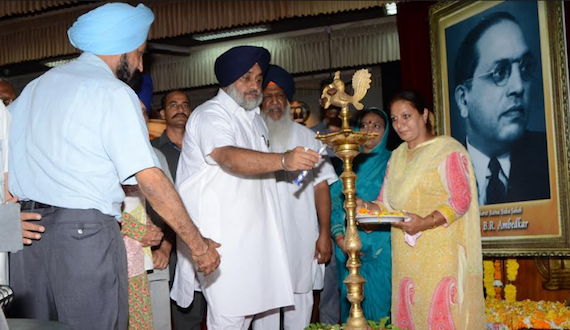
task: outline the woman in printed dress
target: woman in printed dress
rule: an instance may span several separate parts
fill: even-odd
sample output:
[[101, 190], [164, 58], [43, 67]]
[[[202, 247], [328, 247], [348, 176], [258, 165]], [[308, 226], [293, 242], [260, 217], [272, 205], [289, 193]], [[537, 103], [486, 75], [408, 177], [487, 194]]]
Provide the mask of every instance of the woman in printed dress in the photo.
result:
[[127, 255], [128, 277], [128, 295], [129, 313], [128, 330], [154, 330], [153, 318], [147, 270], [153, 269], [152, 262], [152, 256], [150, 247], [158, 245], [162, 241], [163, 234], [161, 230], [151, 222], [146, 212], [144, 196], [137, 186], [123, 186], [126, 195], [123, 205], [121, 224], [121, 231], [125, 244]]
[[428, 110], [422, 96], [417, 91], [402, 91], [390, 101], [390, 118], [394, 129], [404, 142], [392, 153], [382, 189], [376, 201], [368, 202], [357, 200], [358, 206], [374, 210], [404, 211], [410, 220], [392, 225], [392, 323], [403, 329], [415, 330], [446, 329], [459, 329], [464, 330], [485, 329], [485, 311], [482, 281], [482, 258], [479, 211], [476, 184], [470, 158], [465, 148], [456, 140], [448, 136], [435, 136], [432, 130], [434, 117]]

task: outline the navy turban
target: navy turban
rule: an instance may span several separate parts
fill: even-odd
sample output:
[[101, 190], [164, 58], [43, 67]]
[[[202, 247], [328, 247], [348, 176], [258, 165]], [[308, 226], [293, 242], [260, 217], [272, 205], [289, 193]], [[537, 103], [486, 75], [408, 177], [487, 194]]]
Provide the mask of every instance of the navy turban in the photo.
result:
[[263, 83], [263, 91], [271, 81], [278, 85], [285, 93], [288, 100], [291, 101], [295, 92], [295, 84], [293, 78], [287, 71], [280, 67], [276, 65], [270, 65], [264, 78]]
[[264, 74], [269, 64], [271, 55], [268, 50], [262, 47], [250, 46], [238, 46], [228, 50], [216, 59], [214, 68], [216, 77], [221, 87], [225, 87], [233, 83], [246, 73], [257, 63]]
[[147, 111], [147, 115], [150, 113], [152, 105], [153, 91], [153, 84], [151, 76], [147, 73], [143, 74], [142, 73], [141, 80], [142, 78], [141, 84], [137, 91], [140, 100], [145, 104]]
[[68, 36], [71, 44], [82, 51], [98, 55], [118, 55], [134, 51], [146, 41], [150, 27], [154, 19], [154, 14], [149, 8], [142, 4], [135, 7], [125, 3], [109, 3], [92, 10], [79, 17], [68, 31]]

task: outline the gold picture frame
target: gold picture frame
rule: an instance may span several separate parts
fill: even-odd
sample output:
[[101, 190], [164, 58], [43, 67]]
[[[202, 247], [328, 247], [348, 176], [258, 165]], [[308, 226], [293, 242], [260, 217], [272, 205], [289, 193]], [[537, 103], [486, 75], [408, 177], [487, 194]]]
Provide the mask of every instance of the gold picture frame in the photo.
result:
[[[436, 128], [438, 134], [451, 135], [467, 146], [469, 140], [481, 142], [485, 149], [485, 140], [488, 132], [475, 136], [477, 123], [473, 123], [477, 110], [464, 111], [468, 109], [463, 86], [474, 86], [474, 79], [486, 79], [488, 84], [500, 85], [501, 75], [497, 64], [481, 75], [474, 75], [474, 62], [466, 58], [463, 44], [472, 41], [470, 32], [482, 21], [499, 12], [506, 12], [514, 16], [533, 56], [534, 71], [527, 69], [529, 61], [524, 64], [525, 76], [521, 70], [522, 60], [507, 59], [509, 71], [507, 81], [518, 66], [518, 79], [523, 79], [532, 86], [519, 93], [528, 93], [527, 100], [532, 100], [522, 113], [529, 118], [524, 127], [524, 134], [536, 128], [537, 136], [544, 136], [544, 148], [538, 149], [540, 154], [544, 153], [545, 180], [540, 181], [547, 194], [539, 198], [527, 198], [488, 205], [481, 198], [485, 193], [479, 191], [483, 253], [487, 256], [570, 256], [570, 219], [569, 154], [568, 95], [566, 53], [562, 1], [445, 1], [430, 6], [430, 43]], [[514, 167], [520, 168], [526, 166], [527, 181], [538, 180], [540, 172], [533, 176], [535, 159], [515, 166], [514, 152], [509, 153], [511, 176], [507, 180], [514, 179]], [[470, 100], [471, 104], [493, 102], [492, 94], [483, 94], [479, 101]], [[463, 72], [465, 67], [472, 71], [470, 78], [459, 82]], [[469, 152], [475, 167], [476, 150], [470, 145]], [[500, 39], [499, 35], [490, 32], [485, 40]], [[483, 183], [484, 171], [475, 169], [476, 173]], [[495, 50], [502, 50], [500, 45], [480, 51]], [[503, 49], [516, 49], [515, 45], [505, 44]], [[535, 73], [529, 79], [528, 71]], [[496, 102], [489, 109], [498, 107]]]

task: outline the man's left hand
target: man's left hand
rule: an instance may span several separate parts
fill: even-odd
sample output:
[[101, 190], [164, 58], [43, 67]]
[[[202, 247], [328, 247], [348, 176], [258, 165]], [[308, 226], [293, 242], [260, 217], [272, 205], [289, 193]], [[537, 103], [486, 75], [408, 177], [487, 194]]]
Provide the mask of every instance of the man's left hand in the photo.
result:
[[328, 262], [330, 259], [332, 251], [332, 243], [329, 235], [319, 235], [319, 237], [316, 243], [315, 254], [314, 258], [317, 259], [318, 263], [321, 264]]

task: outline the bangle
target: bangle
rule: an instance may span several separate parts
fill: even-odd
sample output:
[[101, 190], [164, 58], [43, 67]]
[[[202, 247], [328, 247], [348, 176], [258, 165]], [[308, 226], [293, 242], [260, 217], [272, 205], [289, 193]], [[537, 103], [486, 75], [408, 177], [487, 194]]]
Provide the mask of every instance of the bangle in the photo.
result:
[[340, 246], [341, 245], [337, 242], [341, 239], [343, 239], [344, 241], [345, 237], [345, 236], [341, 234], [339, 234], [335, 239], [335, 243]]
[[437, 227], [436, 219], [434, 215], [432, 214], [429, 215], [433, 218], [433, 226], [430, 228], [433, 229]]
[[199, 255], [195, 255], [193, 252], [192, 255], [194, 257], [201, 257], [207, 254], [209, 250], [210, 242], [211, 241], [207, 238], [203, 238], [206, 240], [207, 247], [206, 251], [203, 254]]
[[283, 153], [281, 157], [281, 163], [283, 170], [287, 171], [288, 172], [290, 171], [286, 168], [285, 163], [285, 158], [286, 154], [290, 151], [287, 151]]

